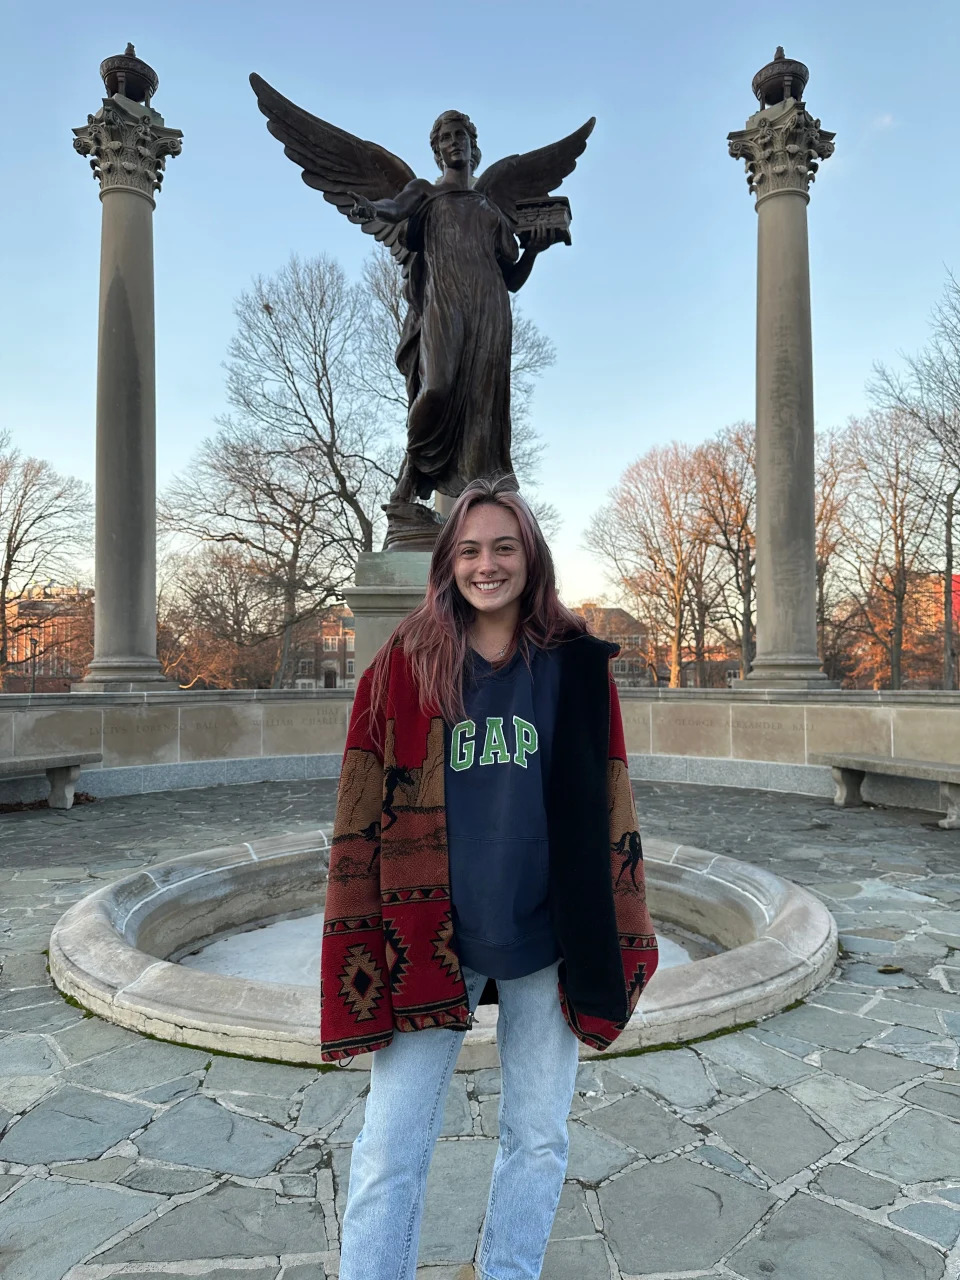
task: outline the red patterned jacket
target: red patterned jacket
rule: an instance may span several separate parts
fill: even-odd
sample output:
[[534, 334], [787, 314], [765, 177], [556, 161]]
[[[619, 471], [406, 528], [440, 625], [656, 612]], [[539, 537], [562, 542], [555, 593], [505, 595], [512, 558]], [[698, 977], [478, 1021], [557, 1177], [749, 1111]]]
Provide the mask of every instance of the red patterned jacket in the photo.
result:
[[[321, 1058], [332, 1062], [388, 1045], [395, 1032], [437, 1027], [466, 1030], [470, 1012], [454, 940], [444, 800], [444, 726], [441, 716], [422, 713], [406, 660], [398, 646], [392, 653], [385, 717], [374, 736], [369, 729], [370, 673], [359, 680], [343, 761], [329, 869], [321, 963]], [[617, 695], [607, 665], [617, 648], [587, 634], [562, 643], [558, 706], [546, 800], [549, 840], [549, 903], [561, 954], [557, 994], [568, 1023], [581, 1042], [606, 1050], [621, 1033], [657, 963], [657, 945], [646, 903], [641, 849]]]

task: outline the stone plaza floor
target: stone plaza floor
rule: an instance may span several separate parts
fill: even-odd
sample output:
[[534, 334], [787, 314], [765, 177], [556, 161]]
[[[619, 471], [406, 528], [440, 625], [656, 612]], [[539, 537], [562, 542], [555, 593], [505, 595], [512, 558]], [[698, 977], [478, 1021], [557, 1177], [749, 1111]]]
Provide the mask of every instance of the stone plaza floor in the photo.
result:
[[[636, 784], [642, 831], [754, 862], [810, 888], [835, 912], [844, 949], [832, 979], [801, 1005], [750, 1027], [685, 1047], [583, 1063], [574, 1100], [568, 1175], [543, 1273], [544, 1280], [692, 1277], [799, 1280], [956, 1280], [960, 1277], [960, 832], [939, 831], [932, 815], [900, 810], [839, 810], [820, 799], [665, 784]], [[352, 1141], [362, 1122], [367, 1073], [296, 1068], [249, 1061], [147, 1040], [84, 1014], [61, 999], [46, 975], [44, 953], [52, 924], [74, 900], [131, 869], [209, 846], [315, 827], [331, 821], [333, 782], [263, 784], [112, 799], [62, 812], [42, 810], [0, 816], [0, 1274], [7, 1280], [94, 1280], [199, 1276], [212, 1280], [324, 1280], [337, 1274], [338, 1237]], [[496, 1144], [499, 1071], [488, 1069], [454, 1077], [428, 1186], [418, 1277], [469, 1280]]]

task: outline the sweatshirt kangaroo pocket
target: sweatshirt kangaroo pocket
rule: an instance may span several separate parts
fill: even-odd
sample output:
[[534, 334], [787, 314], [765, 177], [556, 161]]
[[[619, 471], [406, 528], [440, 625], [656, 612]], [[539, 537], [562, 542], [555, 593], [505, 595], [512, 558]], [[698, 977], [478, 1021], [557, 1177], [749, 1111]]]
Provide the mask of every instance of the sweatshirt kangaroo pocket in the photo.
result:
[[547, 906], [548, 880], [548, 841], [539, 838], [483, 839], [457, 837], [450, 845], [451, 890], [458, 934], [494, 946], [507, 947], [550, 928]]

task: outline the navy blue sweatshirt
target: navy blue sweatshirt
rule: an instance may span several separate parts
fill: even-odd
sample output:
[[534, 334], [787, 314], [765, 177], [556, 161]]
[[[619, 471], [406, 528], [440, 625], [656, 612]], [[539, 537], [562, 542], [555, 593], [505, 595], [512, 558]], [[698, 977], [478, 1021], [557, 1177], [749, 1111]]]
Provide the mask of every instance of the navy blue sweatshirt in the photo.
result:
[[557, 651], [533, 650], [529, 667], [519, 652], [499, 671], [473, 651], [463, 686], [466, 718], [445, 731], [445, 798], [455, 939], [462, 964], [490, 978], [517, 978], [544, 968], [560, 956], [548, 908], [548, 833], [544, 798], [556, 712], [560, 665]]

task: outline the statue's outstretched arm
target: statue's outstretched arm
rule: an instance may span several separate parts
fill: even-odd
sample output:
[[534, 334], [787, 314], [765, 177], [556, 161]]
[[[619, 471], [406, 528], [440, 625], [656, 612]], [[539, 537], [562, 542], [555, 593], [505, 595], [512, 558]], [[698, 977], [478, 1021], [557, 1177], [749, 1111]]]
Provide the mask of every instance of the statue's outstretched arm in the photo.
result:
[[348, 193], [354, 200], [353, 208], [348, 211], [350, 217], [362, 223], [376, 219], [393, 224], [404, 222], [418, 210], [430, 185], [426, 180], [414, 179], [394, 198], [384, 198], [376, 200], [367, 200], [357, 193], [353, 192]]
[[[384, 202], [384, 212], [398, 210], [407, 187], [416, 180], [413, 171], [399, 158], [379, 145], [359, 138], [305, 111], [286, 98], [255, 73], [250, 75], [250, 82], [261, 110], [267, 118], [269, 131], [283, 144], [286, 155], [301, 167], [304, 182], [322, 192], [326, 200], [352, 221], [361, 224], [363, 231], [386, 243], [402, 262], [407, 255], [399, 239], [401, 219], [384, 216], [375, 208], [378, 202]], [[361, 206], [368, 217], [353, 212]]]

